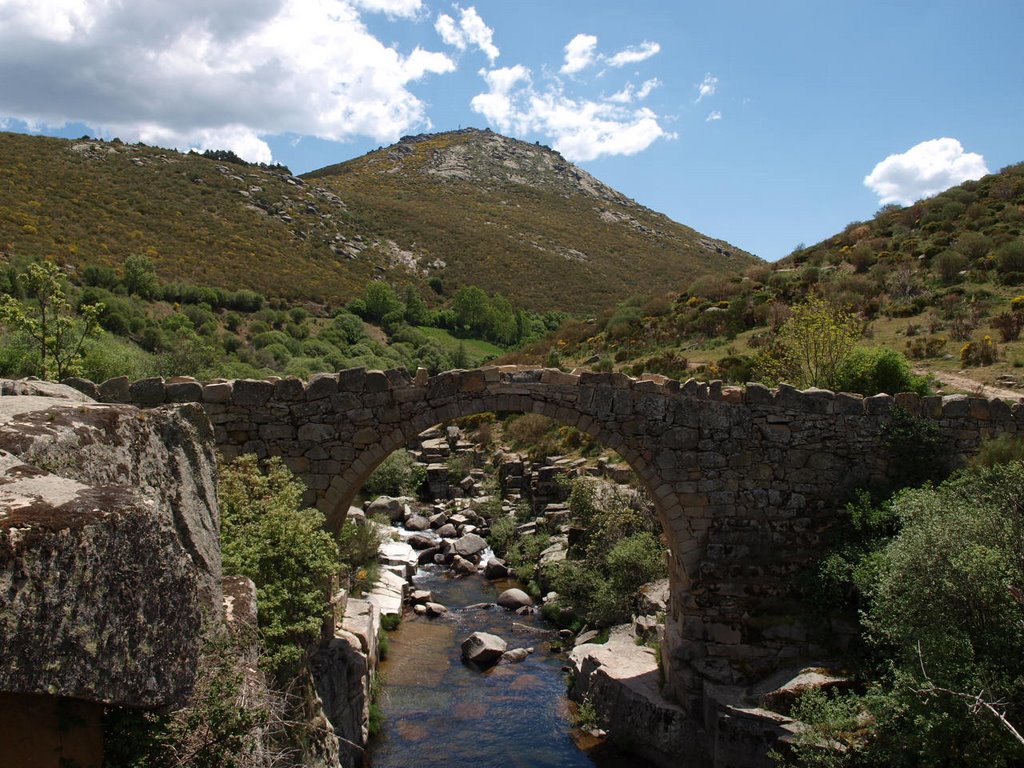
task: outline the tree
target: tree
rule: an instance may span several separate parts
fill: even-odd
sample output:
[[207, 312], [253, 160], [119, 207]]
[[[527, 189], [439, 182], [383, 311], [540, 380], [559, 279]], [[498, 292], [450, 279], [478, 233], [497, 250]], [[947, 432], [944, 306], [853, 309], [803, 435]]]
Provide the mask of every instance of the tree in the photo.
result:
[[0, 321], [27, 337], [38, 356], [37, 369], [42, 378], [61, 380], [78, 371], [84, 340], [99, 332], [99, 317], [105, 306], [101, 303], [81, 305], [76, 316], [62, 286], [62, 275], [58, 266], [49, 260], [30, 264], [25, 272], [18, 274], [16, 280], [27, 298], [27, 306], [8, 295], [0, 297]]
[[457, 324], [473, 333], [482, 335], [489, 323], [491, 312], [491, 303], [486, 293], [477, 286], [465, 286], [457, 291], [453, 300], [452, 307], [456, 317]]
[[903, 492], [891, 502], [903, 525], [899, 535], [881, 552], [864, 622], [870, 645], [886, 654], [890, 699], [881, 714], [881, 729], [895, 731], [907, 751], [915, 753], [925, 765], [1020, 766], [1024, 749], [1015, 734], [1024, 722], [1024, 662], [1020, 653], [1024, 633], [1024, 464], [1013, 462], [961, 473], [939, 486]]
[[404, 319], [411, 325], [425, 325], [428, 318], [428, 310], [425, 303], [416, 288], [411, 284], [407, 284], [404, 293]]
[[776, 342], [758, 361], [757, 375], [767, 381], [785, 381], [800, 387], [814, 387], [835, 388], [838, 382], [841, 365], [853, 349], [861, 334], [859, 320], [853, 315], [818, 295], [810, 295], [805, 302], [793, 306], [791, 315], [780, 328]]
[[382, 281], [376, 280], [369, 283], [364, 292], [364, 299], [367, 319], [379, 321], [388, 315], [402, 310], [402, 303], [398, 298], [391, 286]]
[[122, 281], [128, 293], [147, 299], [154, 296], [158, 284], [158, 280], [155, 267], [150, 259], [143, 255], [136, 254], [128, 257], [124, 263]]

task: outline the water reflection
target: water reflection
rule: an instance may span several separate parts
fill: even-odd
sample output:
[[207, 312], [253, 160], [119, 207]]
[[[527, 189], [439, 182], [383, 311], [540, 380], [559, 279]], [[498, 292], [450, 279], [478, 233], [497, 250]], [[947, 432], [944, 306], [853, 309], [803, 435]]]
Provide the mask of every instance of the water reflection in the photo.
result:
[[[384, 734], [371, 745], [367, 763], [375, 768], [443, 768], [463, 762], [476, 768], [619, 767], [642, 768], [648, 764], [637, 758], [582, 752], [574, 742], [570, 708], [565, 698], [564, 658], [549, 653], [548, 643], [553, 633], [540, 616], [520, 616], [502, 609], [464, 608], [478, 603], [493, 603], [500, 591], [516, 584], [508, 582], [489, 583], [478, 576], [455, 579], [444, 572], [421, 572], [416, 587], [432, 591], [435, 601], [447, 605], [450, 613], [434, 619], [409, 615], [389, 638], [389, 659], [384, 662], [385, 696], [381, 703], [385, 716]], [[510, 648], [534, 648], [535, 652], [519, 663], [504, 662], [482, 673], [462, 663], [459, 645], [473, 631], [491, 632], [505, 638]]]

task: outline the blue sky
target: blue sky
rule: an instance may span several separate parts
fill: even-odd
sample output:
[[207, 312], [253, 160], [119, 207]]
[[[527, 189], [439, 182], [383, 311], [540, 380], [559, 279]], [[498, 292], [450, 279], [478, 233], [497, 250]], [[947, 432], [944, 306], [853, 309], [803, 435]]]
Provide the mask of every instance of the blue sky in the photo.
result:
[[281, 162], [300, 173], [353, 157], [409, 133], [477, 126], [553, 146], [602, 180], [653, 209], [772, 260], [872, 215], [881, 202], [905, 202], [1024, 159], [1024, 55], [1024, 4], [1018, 0], [800, 0], [699, 2], [638, 0], [479, 0], [457, 4], [427, 0], [0, 0], [0, 127], [63, 136], [91, 135], [181, 148], [230, 148], [248, 159]]

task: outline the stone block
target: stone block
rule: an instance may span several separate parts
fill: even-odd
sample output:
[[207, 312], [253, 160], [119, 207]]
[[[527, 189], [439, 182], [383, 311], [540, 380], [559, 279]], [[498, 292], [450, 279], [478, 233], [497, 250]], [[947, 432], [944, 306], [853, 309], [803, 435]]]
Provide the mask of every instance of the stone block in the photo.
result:
[[910, 392], [904, 392], [895, 394], [895, 406], [900, 408], [914, 415], [919, 415], [921, 408], [921, 398], [918, 394]]
[[133, 382], [129, 388], [131, 403], [141, 406], [154, 406], [166, 402], [166, 386], [162, 377], [151, 377]]
[[100, 401], [110, 403], [129, 403], [131, 398], [129, 379], [125, 376], [110, 378], [99, 385]]
[[377, 370], [366, 371], [363, 390], [367, 393], [374, 393], [387, 392], [390, 388], [390, 383], [388, 378], [384, 372]]
[[305, 383], [300, 379], [293, 377], [289, 377], [277, 381], [274, 386], [273, 399], [279, 401], [298, 401], [303, 399], [305, 390]]
[[264, 424], [259, 426], [258, 433], [261, 439], [268, 440], [293, 440], [296, 436], [296, 429], [289, 424]]
[[100, 393], [99, 386], [90, 380], [79, 377], [69, 377], [64, 379], [61, 383], [74, 389], [94, 400], [100, 400]]
[[370, 427], [366, 427], [358, 431], [353, 435], [352, 440], [353, 443], [358, 446], [363, 446], [373, 444], [379, 441], [380, 436], [376, 430]]
[[354, 392], [363, 390], [367, 372], [365, 368], [354, 368], [341, 371], [338, 375], [338, 387], [340, 391]]
[[752, 405], [765, 404], [771, 403], [773, 397], [771, 389], [760, 383], [754, 382], [746, 382], [745, 402]]
[[195, 381], [173, 381], [166, 384], [166, 400], [173, 403], [190, 402], [203, 402], [203, 390], [202, 385]]
[[234, 382], [232, 401], [235, 405], [246, 406], [264, 406], [273, 394], [275, 385], [269, 381], [248, 379], [239, 379]]
[[970, 417], [979, 421], [988, 421], [991, 415], [990, 406], [990, 401], [983, 398], [970, 398], [969, 403], [969, 411]]
[[965, 395], [951, 395], [942, 397], [942, 417], [945, 419], [951, 419], [966, 418], [970, 413], [970, 398]]
[[334, 425], [318, 423], [308, 423], [300, 426], [297, 431], [297, 438], [301, 441], [310, 441], [316, 443], [322, 443], [333, 439], [337, 439], [337, 431]]
[[895, 401], [892, 395], [885, 394], [878, 394], [864, 399], [864, 412], [868, 415], [885, 415], [890, 413], [894, 406]]

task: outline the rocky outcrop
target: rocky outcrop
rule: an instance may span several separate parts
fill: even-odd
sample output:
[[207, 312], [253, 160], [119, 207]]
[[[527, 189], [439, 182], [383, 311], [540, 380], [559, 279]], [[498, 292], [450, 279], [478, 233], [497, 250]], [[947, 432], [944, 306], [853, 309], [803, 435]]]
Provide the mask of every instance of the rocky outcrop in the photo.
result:
[[[0, 691], [72, 697], [97, 703], [150, 708], [182, 704], [192, 687], [205, 617], [220, 616], [220, 563], [211, 432], [203, 411], [195, 406], [171, 407], [142, 412], [131, 406], [102, 405], [83, 401], [78, 393], [61, 386], [23, 383], [37, 394], [0, 397], [0, 647], [5, 648], [0, 667]], [[20, 383], [3, 383], [0, 391], [17, 391]]]
[[575, 646], [569, 655], [574, 680], [569, 694], [575, 701], [589, 701], [598, 713], [602, 726], [614, 742], [660, 766], [678, 765], [680, 756], [694, 754], [697, 749], [695, 728], [684, 709], [664, 698], [661, 692], [661, 678], [656, 657], [652, 649], [637, 645], [627, 627], [615, 627], [606, 644], [586, 643]]
[[310, 669], [317, 692], [322, 702], [324, 712], [331, 724], [337, 737], [341, 765], [349, 768], [362, 764], [363, 749], [369, 736], [369, 711], [372, 682], [379, 662], [377, 640], [380, 627], [380, 613], [375, 604], [369, 601], [349, 598], [344, 611], [344, 616], [333, 637], [321, 644], [310, 660]]

